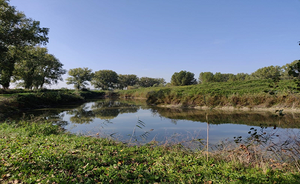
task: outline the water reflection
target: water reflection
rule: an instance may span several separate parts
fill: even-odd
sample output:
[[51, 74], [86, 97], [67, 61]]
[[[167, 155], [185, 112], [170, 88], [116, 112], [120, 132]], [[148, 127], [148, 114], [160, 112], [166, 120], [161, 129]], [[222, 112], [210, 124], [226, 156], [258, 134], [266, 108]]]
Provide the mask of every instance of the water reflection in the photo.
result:
[[72, 123], [81, 124], [87, 124], [93, 122], [95, 115], [93, 111], [91, 110], [90, 109], [89, 104], [84, 104], [74, 109], [67, 111], [66, 114], [71, 115], [70, 120]]
[[268, 130], [272, 130], [275, 126], [278, 134], [283, 134], [284, 129], [299, 131], [300, 121], [300, 113], [286, 113], [281, 118], [274, 112], [248, 112], [236, 111], [232, 112], [212, 110], [207, 111], [191, 109], [181, 109], [163, 108], [148, 106], [144, 101], [110, 100], [107, 99], [83, 104], [76, 107], [56, 109], [47, 109], [36, 111], [34, 117], [42, 119], [47, 119], [63, 127], [70, 132], [102, 137], [113, 137], [123, 141], [131, 142], [146, 143], [150, 141], [167, 142], [184, 142], [195, 141], [199, 143], [204, 143], [207, 139], [207, 131], [208, 127], [206, 123], [209, 121], [209, 143], [215, 144], [222, 140], [229, 139], [234, 140], [234, 137], [246, 138], [251, 127], [268, 127]]

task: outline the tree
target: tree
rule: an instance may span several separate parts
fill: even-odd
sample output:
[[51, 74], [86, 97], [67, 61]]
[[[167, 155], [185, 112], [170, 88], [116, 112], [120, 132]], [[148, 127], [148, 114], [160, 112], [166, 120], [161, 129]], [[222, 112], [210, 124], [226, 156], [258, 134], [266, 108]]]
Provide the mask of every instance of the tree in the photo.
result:
[[281, 67], [277, 66], [275, 66], [271, 65], [271, 66], [261, 68], [251, 74], [251, 78], [254, 79], [270, 79], [279, 78], [281, 73]]
[[20, 52], [22, 59], [15, 64], [14, 77], [14, 81], [21, 80], [23, 81], [19, 84], [27, 89], [32, 89], [32, 87], [38, 88], [42, 88], [44, 84], [50, 85], [54, 83], [55, 85], [59, 80], [61, 81], [63, 80], [61, 76], [67, 72], [62, 68], [63, 64], [59, 62], [59, 60], [52, 55], [48, 53], [47, 48], [37, 47], [32, 47], [26, 46], [28, 47], [24, 47], [23, 52]]
[[[10, 83], [10, 79], [13, 74], [14, 69], [14, 65], [18, 58], [16, 54], [11, 54], [10, 51], [14, 49], [17, 50], [25, 46], [31, 45], [42, 44], [46, 44], [48, 41], [48, 37], [47, 37], [49, 29], [40, 27], [40, 22], [31, 19], [26, 17], [23, 13], [16, 10], [15, 7], [9, 5], [9, 0], [0, 0], [0, 53], [0, 83], [4, 88], [8, 88]], [[16, 51], [13, 52], [16, 53]]]
[[175, 72], [172, 76], [171, 80], [171, 84], [175, 86], [183, 86], [188, 85], [197, 84], [197, 82], [195, 78], [194, 77], [194, 73], [189, 72], [185, 71], [181, 71], [178, 73], [179, 72]]
[[236, 80], [239, 81], [249, 80], [250, 76], [249, 74], [245, 73], [237, 73], [236, 76]]
[[289, 75], [298, 79], [300, 79], [300, 60], [297, 60], [295, 61], [290, 64], [288, 73]]
[[162, 78], [155, 78], [145, 77], [141, 77], [139, 81], [139, 86], [144, 87], [150, 87], [163, 85], [165, 84], [165, 80]]
[[297, 74], [298, 71], [300, 71], [296, 68], [298, 68], [298, 64], [300, 61], [300, 60], [296, 60], [291, 63], [287, 63], [287, 64], [282, 66], [281, 69], [281, 78], [284, 79], [293, 79], [294, 77], [298, 77]]
[[91, 83], [95, 88], [101, 88], [103, 90], [107, 90], [116, 88], [118, 83], [118, 74], [115, 72], [111, 70], [100, 70], [95, 72], [93, 77]]
[[226, 81], [231, 82], [237, 81], [237, 79], [236, 75], [232, 74], [228, 74], [228, 80]]
[[128, 87], [129, 86], [133, 86], [137, 84], [139, 80], [137, 76], [133, 74], [127, 75], [125, 75], [119, 74], [118, 78], [118, 82], [119, 86], [118, 84], [119, 89], [123, 89]]
[[73, 69], [70, 69], [68, 72], [68, 74], [72, 77], [69, 77], [65, 80], [67, 80], [67, 84], [74, 84], [74, 88], [78, 90], [81, 88], [85, 88], [88, 83], [88, 81], [91, 81], [92, 77], [92, 70], [87, 68], [77, 68]]
[[199, 84], [201, 82], [202, 83], [206, 83], [215, 81], [214, 80], [214, 74], [211, 72], [201, 72], [199, 76]]

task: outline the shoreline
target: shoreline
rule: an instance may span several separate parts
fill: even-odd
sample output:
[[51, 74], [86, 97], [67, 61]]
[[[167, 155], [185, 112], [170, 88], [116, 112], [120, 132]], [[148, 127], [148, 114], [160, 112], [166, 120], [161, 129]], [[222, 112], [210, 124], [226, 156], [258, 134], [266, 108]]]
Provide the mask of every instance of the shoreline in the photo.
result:
[[180, 104], [174, 104], [162, 105], [158, 104], [160, 105], [156, 105], [157, 107], [172, 108], [182, 108], [191, 109], [206, 110], [210, 110], [215, 109], [213, 110], [230, 111], [242, 111], [261, 112], [274, 112], [277, 110], [283, 110], [284, 112], [288, 112], [293, 113], [291, 112], [296, 112], [300, 113], [300, 108], [292, 108], [279, 106], [271, 107], [258, 107], [260, 106], [252, 107], [243, 107], [225, 106], [218, 106], [214, 107], [204, 106], [188, 106]]

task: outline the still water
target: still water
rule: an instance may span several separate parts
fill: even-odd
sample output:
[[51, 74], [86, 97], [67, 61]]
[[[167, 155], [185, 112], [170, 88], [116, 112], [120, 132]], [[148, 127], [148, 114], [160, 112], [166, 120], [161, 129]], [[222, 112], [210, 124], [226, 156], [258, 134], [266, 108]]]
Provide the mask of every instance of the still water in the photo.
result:
[[100, 137], [107, 137], [119, 140], [125, 142], [132, 142], [143, 144], [152, 141], [157, 141], [162, 143], [175, 142], [185, 142], [194, 140], [203, 141], [207, 141], [207, 133], [209, 136], [209, 144], [214, 145], [226, 140], [238, 140], [238, 137], [245, 139], [251, 135], [256, 134], [254, 131], [256, 129], [258, 134], [269, 136], [278, 139], [283, 139], [288, 136], [298, 136], [300, 128], [300, 113], [295, 113], [289, 114], [284, 112], [282, 117], [278, 113], [272, 112], [256, 112], [228, 111], [206, 110], [161, 108], [153, 106], [149, 106], [143, 101], [110, 100], [106, 99], [86, 103], [76, 107], [69, 107], [57, 109], [43, 109], [33, 112], [34, 116], [52, 120], [71, 133]]

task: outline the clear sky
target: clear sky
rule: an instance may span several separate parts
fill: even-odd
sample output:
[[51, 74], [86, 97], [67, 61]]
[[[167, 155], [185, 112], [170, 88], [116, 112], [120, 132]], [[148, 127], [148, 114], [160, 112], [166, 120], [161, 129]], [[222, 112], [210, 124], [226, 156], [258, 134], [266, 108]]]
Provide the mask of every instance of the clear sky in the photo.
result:
[[[87, 67], [95, 71], [107, 69], [112, 70], [120, 74], [135, 74], [140, 77], [164, 78], [168, 83], [173, 73], [183, 70], [193, 72], [198, 79], [200, 72], [243, 73], [251, 73], [262, 67], [273, 65], [284, 65], [300, 58], [300, 47], [297, 42], [300, 41], [300, 0], [10, 0], [11, 5], [16, 6], [17, 10], [23, 11], [27, 17], [40, 21], [42, 27], [50, 28], [48, 48], [49, 52], [57, 57], [67, 70], [79, 67]], [[64, 81], [57, 87], [65, 87]], [[64, 78], [68, 77], [67, 73]]]

